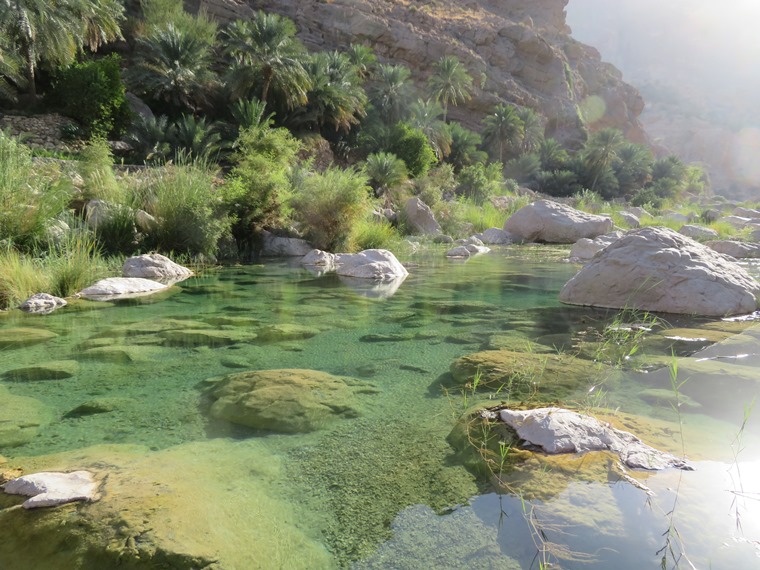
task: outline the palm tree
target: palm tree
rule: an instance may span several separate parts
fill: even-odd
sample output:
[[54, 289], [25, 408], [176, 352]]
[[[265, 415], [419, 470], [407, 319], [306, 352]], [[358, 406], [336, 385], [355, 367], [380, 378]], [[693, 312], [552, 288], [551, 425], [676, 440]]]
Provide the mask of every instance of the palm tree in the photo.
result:
[[408, 174], [405, 162], [392, 153], [381, 152], [371, 154], [367, 157], [364, 172], [370, 180], [370, 184], [374, 190], [377, 197], [387, 195], [388, 191], [399, 186], [408, 180]]
[[217, 125], [207, 123], [204, 117], [196, 119], [193, 115], [183, 115], [175, 124], [174, 136], [172, 141], [175, 148], [175, 157], [183, 156], [193, 159], [205, 160], [218, 158], [219, 154], [226, 150], [225, 146], [219, 134]]
[[348, 132], [352, 126], [358, 124], [360, 118], [366, 115], [367, 96], [361, 85], [361, 80], [357, 73], [357, 69], [346, 54], [335, 52], [321, 52], [314, 55], [306, 66], [311, 80], [311, 87], [307, 94], [308, 103], [297, 109], [290, 117], [289, 124], [299, 126], [309, 126], [319, 131], [326, 126], [332, 127], [334, 131]]
[[541, 163], [541, 169], [544, 171], [549, 171], [562, 170], [566, 168], [566, 164], [569, 158], [567, 151], [563, 148], [559, 142], [552, 138], [543, 140], [538, 148], [538, 152]]
[[119, 22], [123, 19], [124, 8], [118, 0], [59, 0], [55, 2], [48, 0], [0, 0], [0, 34], [11, 49], [24, 63], [26, 84], [31, 97], [36, 98], [36, 77], [39, 64], [66, 65], [74, 62], [78, 53], [85, 47], [94, 51], [104, 44], [121, 37]]
[[480, 135], [463, 127], [458, 123], [452, 123], [448, 125], [452, 141], [451, 146], [451, 152], [447, 158], [447, 162], [451, 163], [458, 173], [462, 168], [481, 162], [485, 162], [488, 158], [486, 153], [477, 149], [482, 141]]
[[536, 152], [544, 138], [545, 129], [543, 119], [534, 111], [527, 107], [522, 107], [517, 110], [517, 115], [523, 123], [523, 135], [521, 143], [521, 150], [524, 152]]
[[375, 82], [370, 91], [371, 100], [382, 116], [386, 124], [392, 125], [403, 119], [405, 115], [406, 105], [410, 97], [411, 89], [409, 82], [411, 72], [407, 67], [400, 65], [381, 64], [378, 68], [375, 77]]
[[165, 27], [155, 30], [146, 37], [137, 39], [135, 66], [129, 69], [126, 78], [132, 90], [156, 100], [166, 103], [176, 110], [186, 109], [196, 112], [206, 100], [205, 94], [217, 78], [209, 69], [213, 62], [213, 45], [186, 31], [169, 23]]
[[10, 48], [7, 37], [0, 35], [0, 99], [4, 99], [15, 102], [17, 93], [16, 86], [23, 86], [24, 82], [24, 78], [20, 71], [22, 65], [22, 61]]
[[459, 102], [468, 101], [471, 97], [473, 79], [456, 56], [443, 56], [434, 66], [434, 73], [428, 80], [428, 89], [433, 99], [442, 103], [444, 111], [442, 120], [446, 121], [448, 108], [450, 103], [456, 106]]
[[307, 92], [310, 87], [310, 80], [304, 65], [307, 56], [305, 48], [295, 37], [296, 31], [295, 25], [290, 19], [258, 10], [251, 19], [246, 21], [238, 20], [229, 25], [224, 32], [226, 39], [224, 51], [233, 61], [233, 66], [228, 76], [228, 82], [233, 96], [247, 96], [253, 88], [260, 87], [260, 100], [266, 103], [271, 90], [276, 90], [290, 109], [307, 102]]
[[137, 114], [126, 136], [126, 140], [132, 147], [134, 153], [138, 159], [149, 163], [162, 163], [169, 157], [171, 150], [171, 141], [174, 137], [175, 125], [169, 123], [169, 119], [164, 115], [157, 117], [148, 117]]
[[611, 128], [607, 128], [593, 134], [586, 144], [583, 150], [582, 157], [583, 165], [586, 175], [591, 182], [589, 188], [592, 192], [596, 191], [597, 184], [602, 177], [607, 177], [607, 172], [616, 156], [616, 153], [624, 142], [623, 134], [618, 130]]
[[501, 104], [494, 108], [493, 112], [483, 119], [485, 141], [489, 148], [498, 150], [497, 156], [499, 162], [504, 162], [504, 152], [506, 148], [513, 148], [519, 146], [522, 140], [524, 133], [524, 124], [518, 115], [514, 106]]
[[440, 160], [449, 154], [451, 150], [451, 133], [446, 123], [439, 118], [443, 115], [443, 109], [439, 103], [431, 99], [424, 100], [419, 99], [409, 107], [410, 113], [409, 124], [425, 133], [436, 154]]
[[351, 62], [356, 68], [357, 75], [363, 80], [369, 78], [377, 61], [377, 59], [371, 48], [360, 44], [351, 44], [346, 52], [346, 54]]
[[649, 179], [652, 171], [653, 158], [650, 150], [645, 146], [632, 143], [624, 143], [616, 153], [616, 159], [612, 165], [614, 171], [619, 183], [620, 190], [623, 195], [628, 195], [633, 193], [633, 191], [643, 187]]

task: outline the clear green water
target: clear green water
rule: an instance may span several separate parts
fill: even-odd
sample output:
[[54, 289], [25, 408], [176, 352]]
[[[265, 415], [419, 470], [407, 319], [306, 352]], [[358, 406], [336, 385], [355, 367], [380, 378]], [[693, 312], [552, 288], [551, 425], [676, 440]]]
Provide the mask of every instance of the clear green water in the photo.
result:
[[[726, 366], [725, 378], [713, 387], [715, 376], [690, 379], [682, 390], [702, 400], [703, 408], [682, 414], [689, 433], [702, 430], [717, 446], [685, 451], [696, 456], [694, 473], [665, 472], [647, 478], [653, 497], [625, 482], [587, 483], [572, 481], [527, 504], [514, 495], [498, 495], [458, 463], [446, 438], [467, 403], [447, 373], [455, 358], [491, 347], [494, 339], [513, 336], [517, 343], [556, 345], [583, 328], [602, 328], [615, 314], [563, 306], [556, 301], [560, 287], [578, 268], [560, 261], [567, 251], [557, 248], [502, 249], [461, 264], [447, 261], [438, 250], [404, 259], [411, 274], [392, 298], [370, 299], [330, 275], [317, 277], [288, 262], [224, 269], [186, 282], [163, 298], [99, 304], [82, 302], [46, 317], [10, 313], [0, 317], [0, 330], [18, 327], [44, 328], [59, 336], [27, 347], [0, 349], [0, 374], [43, 361], [76, 360], [79, 368], [72, 378], [38, 381], [1, 381], [10, 394], [38, 399], [48, 407], [54, 420], [26, 444], [0, 449], [8, 459], [67, 451], [104, 443], [139, 444], [158, 451], [189, 442], [223, 438], [260, 441], [283, 465], [276, 491], [299, 511], [305, 531], [327, 549], [336, 567], [370, 568], [538, 568], [541, 558], [561, 562], [561, 568], [658, 568], [668, 528], [677, 528], [688, 556], [698, 567], [749, 568], [758, 563], [755, 540], [760, 540], [760, 512], [755, 501], [760, 472], [757, 413], [751, 414], [737, 462], [728, 447], [739, 429], [744, 409], [760, 391], [756, 331], [750, 328], [737, 342], [710, 347], [700, 354]], [[235, 371], [302, 367], [360, 379], [377, 387], [377, 393], [360, 395], [363, 414], [308, 435], [268, 434], [209, 419], [200, 382]], [[294, 324], [319, 329], [312, 338], [271, 343], [240, 342], [225, 346], [167, 346], [163, 330], [210, 327], [235, 334], [254, 332], [272, 324]], [[630, 373], [608, 381], [596, 405], [673, 421], [674, 413], [667, 404], [649, 405], [636, 396], [642, 388], [669, 387], [666, 372]], [[78, 417], [66, 417], [76, 407], [95, 398], [109, 398], [114, 411]], [[739, 390], [730, 383], [736, 354], [744, 355]], [[538, 534], [572, 552], [542, 552]], [[589, 382], [580, 381], [572, 401], [588, 401]], [[92, 347], [108, 353], [95, 358], [82, 356]], [[677, 326], [698, 326], [704, 323], [682, 319]], [[679, 345], [679, 354], [687, 354], [690, 348]]]

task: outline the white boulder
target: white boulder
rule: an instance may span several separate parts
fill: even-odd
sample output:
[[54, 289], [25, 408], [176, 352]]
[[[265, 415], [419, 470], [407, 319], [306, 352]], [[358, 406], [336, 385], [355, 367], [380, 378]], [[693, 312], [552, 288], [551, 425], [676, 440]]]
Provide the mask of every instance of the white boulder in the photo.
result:
[[42, 472], [19, 477], [8, 482], [3, 487], [5, 493], [30, 497], [21, 505], [26, 509], [55, 506], [76, 501], [93, 501], [98, 499], [98, 484], [91, 473], [87, 471], [77, 471], [71, 473], [49, 472]]
[[610, 217], [589, 214], [559, 203], [547, 200], [540, 200], [526, 206], [517, 211], [506, 221], [503, 229], [513, 235], [515, 239], [526, 242], [573, 243], [582, 238], [594, 238], [612, 231], [614, 223]]
[[633, 434], [614, 428], [594, 418], [561, 408], [542, 408], [531, 410], [517, 410], [501, 409], [498, 417], [516, 431], [519, 438], [549, 454], [572, 453], [580, 453], [592, 451], [608, 451], [618, 455], [623, 464], [631, 468], [658, 470], [669, 468], [692, 469], [685, 460], [655, 449], [645, 444]]
[[382, 281], [393, 281], [407, 276], [408, 272], [404, 267], [390, 251], [381, 249], [369, 249], [356, 254], [335, 254], [336, 274], [344, 276], [365, 279], [372, 279]]
[[170, 281], [175, 282], [183, 280], [193, 275], [191, 270], [174, 262], [168, 258], [160, 254], [155, 253], [153, 254], [146, 254], [129, 258], [125, 262], [122, 269], [124, 277], [132, 277], [148, 279], [164, 282]]
[[624, 235], [623, 232], [617, 231], [597, 237], [592, 240], [587, 238], [583, 238], [577, 241], [571, 249], [569, 257], [573, 261], [586, 261], [591, 259], [599, 252]]
[[618, 214], [622, 219], [625, 224], [631, 228], [636, 228], [640, 227], [640, 219], [635, 215], [627, 211], [619, 211]]
[[666, 228], [650, 227], [630, 232], [598, 254], [562, 287], [559, 298], [561, 302], [578, 305], [615, 308], [632, 308], [652, 311], [717, 316], [752, 313], [757, 309], [760, 295], [760, 285], [743, 268], [707, 247]]
[[406, 201], [404, 208], [406, 219], [414, 232], [423, 235], [433, 234], [441, 234], [441, 228], [429, 206], [417, 197], [413, 197]]
[[18, 308], [25, 312], [37, 314], [49, 314], [59, 308], [67, 305], [67, 303], [64, 299], [45, 293], [38, 293], [33, 295], [21, 304]]
[[146, 295], [158, 292], [166, 289], [170, 286], [147, 279], [139, 278], [109, 278], [103, 279], [79, 292], [80, 296], [94, 300], [110, 300], [120, 298], [128, 298]]

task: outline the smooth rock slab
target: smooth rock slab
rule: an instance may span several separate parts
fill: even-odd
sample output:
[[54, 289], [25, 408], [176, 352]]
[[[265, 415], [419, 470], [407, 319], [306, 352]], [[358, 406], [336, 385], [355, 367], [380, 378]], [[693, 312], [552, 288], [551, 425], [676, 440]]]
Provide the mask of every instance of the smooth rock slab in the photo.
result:
[[183, 346], [187, 347], [198, 346], [207, 346], [211, 347], [224, 346], [253, 341], [258, 335], [244, 331], [232, 330], [196, 329], [184, 329], [182, 330], [171, 330], [160, 333], [160, 335], [164, 340], [164, 344], [168, 346]]
[[760, 284], [740, 266], [707, 247], [666, 228], [650, 227], [630, 232], [602, 251], [564, 285], [559, 296], [560, 302], [577, 305], [616, 308], [632, 308], [650, 311], [715, 316], [722, 316], [751, 313], [757, 309], [760, 292]]
[[0, 386], [0, 449], [22, 445], [32, 440], [37, 434], [39, 430], [51, 422], [52, 415], [49, 409], [40, 401], [33, 398], [13, 395], [4, 388]]
[[626, 467], [653, 470], [672, 468], [693, 470], [685, 460], [655, 449], [645, 444], [631, 433], [616, 429], [594, 418], [561, 408], [541, 408], [526, 411], [503, 409], [499, 411], [499, 418], [515, 430], [519, 438], [549, 454], [572, 453], [581, 453], [591, 451], [609, 451], [617, 454]]
[[57, 309], [67, 305], [67, 303], [64, 299], [45, 293], [38, 293], [33, 295], [21, 304], [18, 308], [25, 312], [35, 314], [49, 314]]
[[760, 258], [760, 244], [742, 242], [731, 240], [719, 240], [706, 242], [706, 246], [719, 253], [739, 259], [746, 258]]
[[4, 493], [31, 497], [21, 505], [26, 509], [56, 506], [77, 501], [94, 501], [98, 499], [98, 484], [89, 471], [77, 471], [72, 473], [42, 472], [24, 476], [11, 480], [3, 486]]
[[130, 278], [141, 278], [159, 281], [165, 283], [170, 282], [174, 283], [188, 278], [193, 275], [191, 270], [174, 262], [170, 259], [160, 254], [155, 253], [132, 257], [126, 260], [122, 268], [123, 276]]
[[569, 206], [548, 200], [540, 200], [526, 206], [517, 211], [506, 221], [503, 229], [513, 235], [515, 239], [527, 242], [565, 243], [569, 244], [574, 243], [582, 238], [592, 239], [598, 236], [611, 232], [613, 228], [613, 221], [609, 217], [590, 214], [577, 210]]
[[99, 281], [93, 285], [82, 290], [79, 295], [86, 298], [94, 300], [109, 300], [123, 298], [128, 298], [152, 294], [166, 289], [170, 286], [158, 282], [142, 278], [131, 278], [123, 277], [121, 278], [107, 278]]

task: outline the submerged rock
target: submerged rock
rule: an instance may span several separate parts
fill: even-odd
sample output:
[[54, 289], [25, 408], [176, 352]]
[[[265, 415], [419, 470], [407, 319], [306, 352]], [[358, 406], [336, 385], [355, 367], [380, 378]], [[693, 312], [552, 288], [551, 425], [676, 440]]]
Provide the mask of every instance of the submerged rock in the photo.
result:
[[94, 300], [109, 300], [135, 297], [155, 293], [167, 289], [168, 285], [141, 278], [131, 278], [123, 277], [121, 278], [109, 278], [103, 279], [79, 292], [79, 296]]
[[239, 343], [250, 342], [257, 338], [256, 334], [245, 331], [233, 330], [199, 329], [183, 329], [181, 330], [170, 330], [161, 332], [160, 335], [164, 340], [165, 346], [178, 346], [183, 347], [206, 346], [212, 347], [223, 346], [227, 346]]
[[279, 342], [295, 340], [301, 340], [310, 338], [320, 333], [319, 329], [295, 324], [282, 323], [267, 326], [262, 328], [257, 331], [257, 340], [260, 342]]
[[601, 252], [564, 285], [559, 295], [560, 301], [568, 304], [614, 308], [630, 308], [651, 311], [717, 316], [751, 313], [757, 309], [760, 296], [760, 285], [743, 268], [708, 248], [667, 228], [649, 227], [630, 232]]
[[43, 472], [27, 475], [14, 479], [2, 486], [5, 493], [30, 497], [21, 505], [26, 509], [56, 506], [72, 502], [97, 500], [98, 483], [89, 471], [76, 471], [71, 473]]
[[18, 308], [25, 312], [36, 314], [49, 314], [57, 309], [67, 305], [66, 300], [46, 293], [38, 293], [33, 295], [21, 304]]
[[22, 445], [32, 440], [37, 434], [39, 430], [51, 422], [52, 415], [49, 409], [40, 401], [32, 398], [13, 395], [6, 389], [0, 386], [0, 449]]
[[358, 389], [374, 392], [368, 385], [352, 379], [312, 370], [282, 369], [244, 372], [225, 376], [211, 389], [210, 394], [214, 400], [209, 413], [215, 418], [254, 428], [289, 433], [311, 432], [322, 428], [339, 418], [351, 418], [360, 416], [360, 409], [354, 393]]
[[498, 412], [499, 418], [516, 431], [519, 438], [530, 445], [537, 446], [548, 454], [579, 453], [591, 451], [609, 451], [617, 454], [626, 467], [653, 470], [672, 468], [688, 470], [692, 469], [685, 460], [655, 449], [645, 444], [631, 433], [616, 429], [594, 418], [561, 408], [541, 408], [526, 411], [503, 409]]
[[71, 378], [78, 372], [79, 365], [77, 361], [73, 360], [60, 360], [40, 363], [35, 365], [13, 369], [3, 373], [2, 377], [11, 380], [20, 381], [53, 380]]
[[58, 336], [56, 333], [43, 329], [23, 327], [17, 327], [13, 328], [8, 328], [0, 329], [0, 349], [8, 349], [26, 346], [44, 342], [49, 340]]
[[174, 283], [188, 278], [193, 275], [191, 270], [174, 262], [170, 259], [160, 254], [155, 253], [132, 257], [126, 260], [122, 269], [124, 277], [149, 279], [165, 283]]
[[591, 239], [609, 232], [613, 230], [613, 221], [610, 217], [589, 214], [559, 203], [547, 200], [540, 200], [522, 208], [516, 212], [506, 221], [503, 229], [513, 235], [515, 239], [527, 242], [565, 243], [569, 244], [574, 243], [583, 237]]

